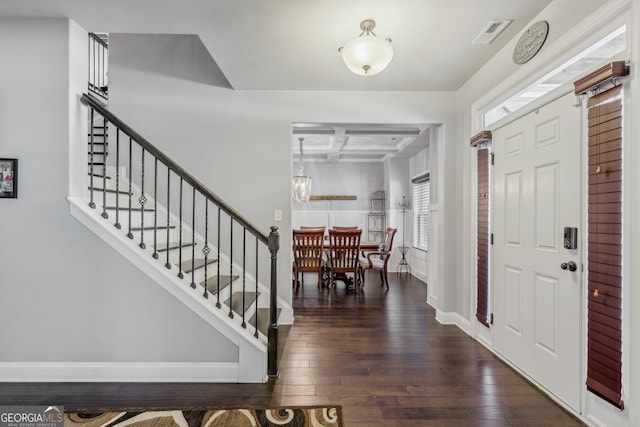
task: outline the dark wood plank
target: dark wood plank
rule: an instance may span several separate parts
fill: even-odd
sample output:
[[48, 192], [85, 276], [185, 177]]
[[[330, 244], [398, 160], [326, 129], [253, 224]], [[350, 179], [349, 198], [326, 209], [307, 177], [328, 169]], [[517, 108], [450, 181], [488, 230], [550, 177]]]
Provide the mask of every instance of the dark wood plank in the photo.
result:
[[346, 427], [436, 426], [580, 426], [584, 425], [520, 376], [486, 349], [455, 326], [439, 324], [435, 319], [435, 311], [426, 304], [427, 286], [411, 276], [390, 273], [388, 290], [370, 276], [362, 293], [347, 291], [341, 283], [334, 289], [303, 287], [294, 295], [295, 323], [290, 329], [280, 366], [279, 379], [266, 384], [149, 383], [4, 383], [0, 385], [0, 405], [25, 404], [63, 404], [67, 409], [96, 408], [207, 406], [342, 404]]

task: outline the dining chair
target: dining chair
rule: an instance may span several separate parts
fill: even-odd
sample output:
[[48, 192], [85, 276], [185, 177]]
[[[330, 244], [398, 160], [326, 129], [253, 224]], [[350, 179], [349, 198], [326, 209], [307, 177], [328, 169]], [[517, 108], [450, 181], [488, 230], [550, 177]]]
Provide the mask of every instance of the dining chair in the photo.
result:
[[356, 226], [333, 226], [332, 229], [337, 230], [357, 230], [360, 229]]
[[358, 229], [343, 230], [331, 229], [329, 232], [329, 287], [334, 286], [334, 280], [342, 280], [348, 286], [349, 278], [348, 274], [352, 274], [353, 282], [356, 292], [358, 289], [358, 274], [360, 242], [362, 230]]
[[359, 258], [359, 274], [361, 275], [362, 287], [364, 287], [365, 281], [365, 270], [378, 270], [380, 274], [381, 284], [385, 284], [388, 290], [387, 264], [390, 258], [393, 246], [393, 242], [397, 229], [388, 227], [385, 233], [385, 241], [380, 247], [379, 251], [368, 252], [366, 255]]
[[323, 280], [323, 267], [325, 266], [324, 249], [324, 227], [308, 230], [293, 230], [293, 248], [294, 262], [293, 260], [294, 290], [297, 291], [300, 285], [300, 279], [299, 274], [302, 274], [302, 283], [304, 279], [304, 272], [316, 272], [318, 276], [318, 286], [320, 286]]

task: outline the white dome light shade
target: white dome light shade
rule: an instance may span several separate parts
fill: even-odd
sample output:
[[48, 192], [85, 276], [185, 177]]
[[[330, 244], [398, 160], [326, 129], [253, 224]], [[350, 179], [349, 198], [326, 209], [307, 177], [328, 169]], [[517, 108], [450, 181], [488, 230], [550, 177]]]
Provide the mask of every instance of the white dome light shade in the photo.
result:
[[377, 74], [385, 69], [391, 61], [394, 53], [390, 41], [379, 38], [370, 34], [361, 36], [347, 43], [344, 47], [340, 49], [343, 59], [347, 67], [355, 74], [365, 76], [371, 76]]

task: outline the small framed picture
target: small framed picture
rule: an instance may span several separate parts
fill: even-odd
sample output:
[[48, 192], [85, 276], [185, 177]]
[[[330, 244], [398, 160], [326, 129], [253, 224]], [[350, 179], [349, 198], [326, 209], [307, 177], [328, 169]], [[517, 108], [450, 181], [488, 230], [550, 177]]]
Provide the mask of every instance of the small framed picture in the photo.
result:
[[0, 198], [17, 198], [18, 170], [17, 172], [18, 163], [18, 159], [8, 159], [0, 158]]

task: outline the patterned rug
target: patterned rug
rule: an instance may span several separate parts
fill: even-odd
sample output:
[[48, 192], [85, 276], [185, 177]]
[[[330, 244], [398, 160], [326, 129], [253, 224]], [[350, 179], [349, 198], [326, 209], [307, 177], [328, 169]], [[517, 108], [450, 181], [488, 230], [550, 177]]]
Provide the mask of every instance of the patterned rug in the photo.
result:
[[87, 411], [69, 412], [65, 411], [64, 426], [93, 427], [140, 427], [144, 426], [161, 427], [264, 427], [280, 426], [301, 427], [343, 427], [342, 409], [339, 405], [328, 407], [299, 407], [259, 409], [251, 408], [203, 409], [153, 410], [126, 410], [122, 411], [112, 410], [105, 412], [91, 412]]

